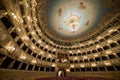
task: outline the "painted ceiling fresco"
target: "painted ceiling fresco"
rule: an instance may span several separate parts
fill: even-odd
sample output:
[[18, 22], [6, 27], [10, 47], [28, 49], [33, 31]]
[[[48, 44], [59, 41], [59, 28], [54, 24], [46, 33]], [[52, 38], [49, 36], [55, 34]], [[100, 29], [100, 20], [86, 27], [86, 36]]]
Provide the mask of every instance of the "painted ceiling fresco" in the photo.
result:
[[83, 35], [89, 30], [90, 30], [98, 25], [102, 17], [106, 14], [112, 10], [104, 6], [104, 0], [47, 0], [46, 13], [48, 17], [48, 28], [54, 31], [54, 34], [58, 35], [56, 36], [61, 36], [67, 38], [72, 38]]

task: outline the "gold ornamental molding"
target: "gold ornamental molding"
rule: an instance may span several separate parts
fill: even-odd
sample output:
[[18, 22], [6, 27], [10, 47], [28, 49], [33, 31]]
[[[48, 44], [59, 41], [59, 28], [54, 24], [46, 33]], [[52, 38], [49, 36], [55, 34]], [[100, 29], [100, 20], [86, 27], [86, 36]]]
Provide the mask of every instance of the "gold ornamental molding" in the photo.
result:
[[[108, 24], [109, 25], [113, 22], [111, 21], [115, 22], [114, 21], [117, 16], [120, 16], [120, 15], [117, 14], [120, 13], [120, 10], [118, 9], [116, 10], [115, 10], [111, 13], [104, 16], [101, 20], [100, 24], [96, 26], [99, 26], [95, 28], [94, 28], [86, 33], [85, 35], [80, 37], [76, 37], [75, 39], [70, 40], [66, 40], [63, 38], [58, 37], [52, 32], [54, 31], [49, 30], [46, 26], [42, 27], [41, 25], [41, 30], [42, 28], [45, 30], [43, 30], [45, 34], [46, 34], [50, 37], [56, 40], [56, 39], [61, 42], [79, 42], [84, 40], [88, 40], [86, 39], [93, 37], [98, 33], [105, 29], [105, 26], [106, 28]], [[44, 25], [44, 24], [43, 23], [43, 25]]]
[[[61, 36], [62, 37], [58, 37], [55, 33], [54, 35], [54, 32], [47, 27], [48, 26], [47, 22], [48, 24], [47, 16], [45, 12], [45, 10], [43, 10], [44, 12], [43, 14], [39, 13], [39, 12], [38, 10], [36, 14], [40, 17], [37, 17], [39, 21], [38, 23], [40, 24], [40, 28], [44, 35], [45, 35], [49, 38], [47, 39], [50, 39], [54, 41], [59, 44], [59, 43], [63, 43], [63, 44], [67, 42], [68, 44], [72, 42], [77, 43], [88, 40], [89, 39], [96, 38], [94, 37], [98, 36], [99, 32], [105, 31], [103, 30], [107, 28], [105, 27], [109, 27], [107, 26], [113, 23], [111, 22], [114, 22], [115, 18], [120, 15], [117, 14], [120, 13], [120, 10], [118, 9], [117, 9], [112, 12], [104, 16], [103, 17], [98, 25], [95, 26], [98, 26], [90, 30], [86, 33], [83, 35], [79, 37], [75, 37], [73, 40], [73, 38], [68, 40], [69, 39], [65, 39], [65, 38]], [[110, 4], [112, 5], [113, 4], [118, 1], [120, 0], [110, 1], [112, 0], [106, 0], [105, 3], [105, 5]], [[39, 6], [43, 6], [40, 4], [36, 5]], [[45, 9], [45, 5], [43, 5], [44, 7]]]
[[119, 6], [120, 4], [120, 0], [105, 0], [105, 6], [110, 7]]

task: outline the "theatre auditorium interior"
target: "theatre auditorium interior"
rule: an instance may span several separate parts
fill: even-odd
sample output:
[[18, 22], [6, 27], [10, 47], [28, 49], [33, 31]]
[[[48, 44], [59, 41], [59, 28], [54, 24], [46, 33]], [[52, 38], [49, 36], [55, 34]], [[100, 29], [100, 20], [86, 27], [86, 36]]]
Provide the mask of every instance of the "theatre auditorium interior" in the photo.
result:
[[120, 0], [0, 0], [0, 80], [120, 80]]

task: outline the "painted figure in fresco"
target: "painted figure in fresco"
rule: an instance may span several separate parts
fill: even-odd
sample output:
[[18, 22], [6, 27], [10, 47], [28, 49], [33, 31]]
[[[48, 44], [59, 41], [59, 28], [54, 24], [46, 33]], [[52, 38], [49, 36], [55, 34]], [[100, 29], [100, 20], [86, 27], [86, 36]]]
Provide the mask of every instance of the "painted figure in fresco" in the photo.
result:
[[86, 23], [87, 27], [89, 24], [89, 19]]
[[62, 30], [62, 27], [58, 27], [59, 30]]
[[86, 7], [83, 2], [80, 2], [79, 7], [79, 9], [86, 9]]
[[59, 8], [58, 13], [60, 17], [62, 13], [62, 8]]

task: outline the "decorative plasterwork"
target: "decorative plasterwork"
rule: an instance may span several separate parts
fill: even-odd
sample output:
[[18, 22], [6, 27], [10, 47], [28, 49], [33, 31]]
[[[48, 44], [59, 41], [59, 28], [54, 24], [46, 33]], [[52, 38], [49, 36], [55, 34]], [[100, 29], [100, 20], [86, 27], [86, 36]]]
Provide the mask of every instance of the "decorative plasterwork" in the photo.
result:
[[[45, 35], [49, 38], [51, 38], [51, 40], [55, 40], [56, 42], [55, 42], [57, 45], [57, 42], [62, 43], [65, 44], [63, 43], [68, 43], [68, 44], [72, 42], [74, 43], [81, 42], [94, 38], [96, 37], [94, 36], [96, 36], [106, 28], [104, 27], [108, 27], [108, 23], [112, 22], [116, 16], [113, 15], [118, 14], [116, 13], [120, 12], [120, 10], [115, 10], [111, 13], [108, 14], [104, 16], [103, 17], [98, 25], [95, 25], [99, 27], [94, 27], [94, 28], [88, 31], [83, 35], [82, 35], [79, 37], [77, 37], [69, 39], [65, 39], [65, 38], [61, 36], [62, 37], [58, 37], [54, 32], [55, 31], [50, 30], [52, 29], [47, 28], [48, 25], [46, 13], [44, 8], [41, 10], [37, 11], [39, 14], [36, 15], [40, 17], [37, 18], [39, 19], [39, 23], [41, 30], [44, 34]], [[39, 13], [41, 11], [45, 13], [40, 14], [42, 13]], [[39, 3], [37, 6], [41, 6]], [[44, 6], [45, 8], [45, 5]]]

